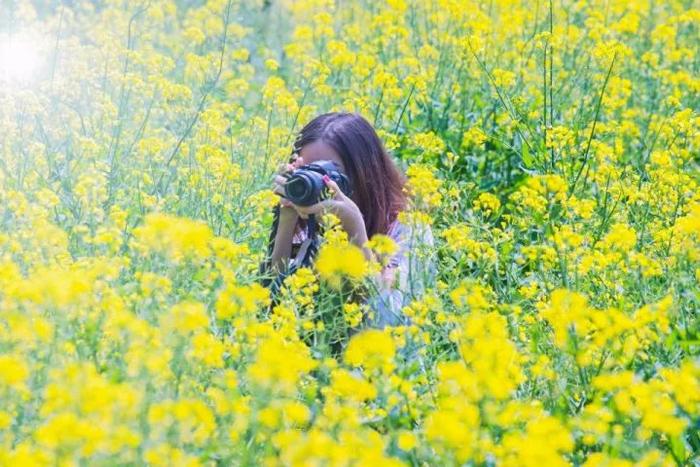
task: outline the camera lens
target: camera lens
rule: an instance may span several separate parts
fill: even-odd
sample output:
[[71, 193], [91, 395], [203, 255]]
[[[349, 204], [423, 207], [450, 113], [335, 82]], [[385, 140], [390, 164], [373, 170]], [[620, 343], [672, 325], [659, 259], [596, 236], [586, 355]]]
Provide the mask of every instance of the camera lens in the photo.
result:
[[322, 175], [309, 170], [299, 169], [296, 173], [289, 178], [285, 185], [285, 194], [287, 198], [295, 204], [302, 206], [309, 206], [318, 202], [320, 193], [323, 186]]
[[285, 189], [286, 197], [296, 204], [299, 204], [299, 202], [304, 200], [309, 194], [311, 188], [307, 180], [302, 176], [294, 176], [287, 181], [285, 185]]
[[325, 187], [322, 176], [328, 173], [320, 164], [310, 164], [296, 170], [287, 180], [285, 184], [285, 197], [294, 203], [300, 206], [310, 206], [320, 201], [321, 194]]

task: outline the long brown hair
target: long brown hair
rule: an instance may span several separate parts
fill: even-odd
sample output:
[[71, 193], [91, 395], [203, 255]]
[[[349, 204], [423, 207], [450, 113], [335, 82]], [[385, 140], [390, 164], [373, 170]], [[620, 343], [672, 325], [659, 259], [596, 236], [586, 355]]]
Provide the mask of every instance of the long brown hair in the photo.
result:
[[371, 124], [358, 113], [331, 112], [317, 116], [302, 128], [295, 143], [295, 152], [300, 151], [302, 147], [320, 140], [334, 149], [341, 158], [352, 187], [351, 199], [355, 202], [362, 213], [368, 238], [378, 233], [387, 234], [391, 224], [396, 218], [399, 212], [405, 209], [407, 200], [403, 188], [406, 182], [406, 177], [397, 167]]

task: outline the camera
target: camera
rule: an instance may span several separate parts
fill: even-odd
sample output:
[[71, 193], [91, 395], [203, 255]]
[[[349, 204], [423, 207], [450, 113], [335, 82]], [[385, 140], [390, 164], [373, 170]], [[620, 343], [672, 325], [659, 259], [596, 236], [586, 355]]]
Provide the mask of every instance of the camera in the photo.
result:
[[300, 206], [309, 206], [314, 204], [327, 197], [328, 191], [323, 181], [323, 176], [326, 175], [335, 182], [345, 195], [350, 196], [352, 191], [349, 179], [346, 175], [341, 172], [339, 167], [335, 162], [331, 161], [323, 160], [301, 166], [287, 176], [287, 180], [284, 185], [285, 198]]

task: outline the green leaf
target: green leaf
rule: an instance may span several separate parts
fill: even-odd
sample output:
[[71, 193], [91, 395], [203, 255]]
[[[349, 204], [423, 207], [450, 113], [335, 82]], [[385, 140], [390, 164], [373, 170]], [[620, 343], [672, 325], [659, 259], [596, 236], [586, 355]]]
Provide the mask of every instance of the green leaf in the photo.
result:
[[523, 164], [527, 167], [532, 167], [534, 160], [530, 152], [530, 147], [526, 144], [521, 145], [522, 151], [522, 158]]
[[670, 444], [671, 450], [673, 454], [676, 459], [682, 462], [686, 459], [686, 450], [685, 445], [681, 436], [675, 436], [670, 439]]

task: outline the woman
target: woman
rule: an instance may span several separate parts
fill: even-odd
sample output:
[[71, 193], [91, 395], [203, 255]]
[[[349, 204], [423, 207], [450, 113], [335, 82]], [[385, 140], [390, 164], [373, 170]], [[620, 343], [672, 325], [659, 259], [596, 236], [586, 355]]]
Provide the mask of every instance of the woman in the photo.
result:
[[[305, 239], [304, 221], [313, 213], [319, 219], [324, 212], [332, 212], [338, 217], [351, 242], [361, 248], [368, 259], [372, 253], [364, 244], [375, 234], [385, 234], [397, 242], [398, 250], [374, 281], [379, 292], [370, 298], [369, 304], [376, 314], [371, 324], [380, 327], [405, 323], [401, 311], [402, 306], [421, 293], [429, 281], [434, 279], [435, 272], [433, 262], [418, 254], [418, 249], [433, 247], [433, 238], [429, 226], [414, 227], [403, 224], [398, 219], [398, 214], [408, 206], [404, 189], [405, 177], [397, 168], [371, 124], [357, 113], [331, 112], [316, 117], [302, 129], [295, 144], [296, 159], [279, 171], [287, 172], [309, 163], [325, 160], [334, 161], [351, 182], [352, 192], [350, 196], [345, 195], [331, 179], [324, 177], [324, 182], [331, 192], [332, 197], [310, 206], [299, 206], [281, 197], [279, 221], [270, 260], [273, 267], [282, 272], [286, 268], [294, 247]], [[285, 177], [279, 172], [275, 177], [273, 190], [283, 197]]]

